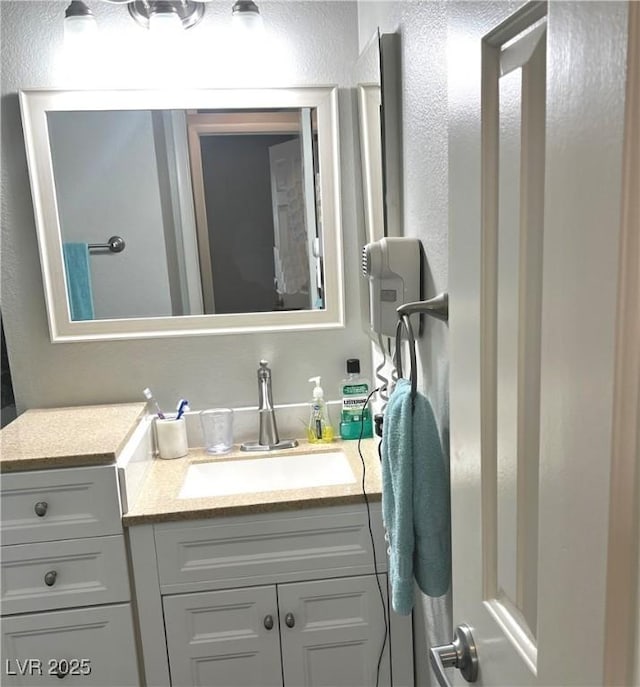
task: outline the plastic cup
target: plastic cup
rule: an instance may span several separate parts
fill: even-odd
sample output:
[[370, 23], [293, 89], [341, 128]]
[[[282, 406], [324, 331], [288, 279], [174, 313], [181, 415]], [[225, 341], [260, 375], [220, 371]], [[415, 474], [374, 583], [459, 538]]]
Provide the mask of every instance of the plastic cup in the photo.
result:
[[200, 418], [205, 448], [208, 453], [215, 454], [225, 453], [231, 450], [233, 445], [233, 410], [228, 408], [219, 408], [201, 411]]

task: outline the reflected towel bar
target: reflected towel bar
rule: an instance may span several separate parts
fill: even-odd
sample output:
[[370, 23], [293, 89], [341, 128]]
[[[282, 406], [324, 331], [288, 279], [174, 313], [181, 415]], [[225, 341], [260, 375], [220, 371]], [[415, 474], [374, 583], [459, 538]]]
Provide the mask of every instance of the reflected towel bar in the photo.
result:
[[109, 250], [110, 252], [117, 253], [122, 252], [125, 248], [125, 241], [119, 236], [113, 236], [108, 239], [107, 243], [88, 244], [88, 248], [90, 251], [99, 250]]

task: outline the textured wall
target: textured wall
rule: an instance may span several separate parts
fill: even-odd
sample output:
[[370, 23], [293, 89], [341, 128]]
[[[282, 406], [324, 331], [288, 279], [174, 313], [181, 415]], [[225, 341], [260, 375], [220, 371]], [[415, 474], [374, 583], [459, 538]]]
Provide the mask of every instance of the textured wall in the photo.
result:
[[[359, 44], [363, 50], [379, 26], [381, 32], [399, 32], [401, 45], [402, 113], [403, 235], [421, 239], [426, 258], [426, 267], [423, 284], [425, 298], [447, 290], [448, 276], [448, 118], [447, 105], [446, 4], [439, 2], [375, 2], [358, 2]], [[424, 321], [424, 331], [418, 343], [419, 387], [431, 400], [440, 428], [444, 448], [448, 452], [448, 329], [440, 321]], [[427, 645], [450, 641], [449, 598], [432, 600], [422, 595], [414, 616], [414, 642], [417, 685], [427, 685], [432, 683], [427, 656]]]
[[126, 250], [118, 254], [102, 251], [91, 253], [91, 278], [95, 319], [170, 315], [172, 311], [164, 234], [158, 171], [151, 112], [131, 112], [49, 113], [48, 122], [58, 208], [63, 240], [71, 242], [104, 243], [114, 234], [121, 235], [126, 243]]
[[[423, 285], [426, 298], [446, 289], [448, 276], [447, 98], [446, 59], [446, 23], [445, 4], [437, 2], [358, 2], [360, 47], [364, 48], [378, 26], [382, 32], [399, 31], [402, 48], [402, 132], [404, 235], [421, 239], [425, 251], [427, 267]], [[425, 329], [418, 346], [421, 365], [422, 387], [430, 395], [443, 431], [448, 424], [447, 401], [447, 328], [438, 322], [425, 322]]]
[[18, 408], [139, 400], [141, 389], [150, 385], [163, 405], [173, 404], [179, 396], [188, 396], [194, 408], [219, 404], [248, 405], [257, 403], [255, 368], [260, 357], [271, 361], [274, 372], [274, 397], [277, 403], [307, 401], [309, 376], [321, 373], [328, 398], [336, 397], [346, 357], [361, 357], [366, 373], [369, 368], [368, 342], [361, 332], [359, 258], [361, 219], [359, 189], [353, 182], [357, 144], [352, 135], [355, 114], [351, 91], [340, 92], [342, 197], [347, 328], [329, 332], [191, 337], [97, 343], [50, 344], [17, 95], [18, 88], [65, 87], [267, 86], [335, 84], [348, 88], [358, 50], [356, 7], [349, 2], [261, 2], [269, 43], [258, 55], [228, 38], [229, 2], [209, 2], [203, 23], [189, 31], [188, 41], [178, 49], [153, 51], [123, 7], [94, 0], [88, 3], [98, 19], [104, 46], [96, 58], [65, 63], [62, 48], [62, 18], [67, 2], [0, 2], [2, 50], [2, 310]]

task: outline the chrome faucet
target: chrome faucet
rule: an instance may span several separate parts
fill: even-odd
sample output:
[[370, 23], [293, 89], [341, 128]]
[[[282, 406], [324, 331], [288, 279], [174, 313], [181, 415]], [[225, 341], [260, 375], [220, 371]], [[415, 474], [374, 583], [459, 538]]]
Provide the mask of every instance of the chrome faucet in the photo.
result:
[[292, 448], [298, 445], [297, 439], [280, 441], [278, 433], [272, 397], [271, 384], [271, 371], [266, 360], [261, 360], [259, 368], [257, 372], [258, 382], [259, 406], [258, 410], [259, 416], [259, 438], [257, 442], [246, 442], [241, 445], [241, 451], [265, 451]]

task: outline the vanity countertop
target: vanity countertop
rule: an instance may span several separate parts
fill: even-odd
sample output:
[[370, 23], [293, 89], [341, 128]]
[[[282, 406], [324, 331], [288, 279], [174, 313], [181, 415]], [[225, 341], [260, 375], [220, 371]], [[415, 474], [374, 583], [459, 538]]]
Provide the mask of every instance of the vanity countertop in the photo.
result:
[[28, 410], [0, 431], [0, 472], [53, 468], [110, 464], [114, 462], [146, 409], [145, 402], [124, 404], [102, 405]]
[[[354, 483], [329, 486], [320, 486], [265, 492], [256, 492], [201, 498], [178, 498], [179, 493], [189, 466], [194, 463], [221, 460], [242, 460], [280, 455], [284, 453], [248, 454], [237, 449], [229, 453], [217, 456], [208, 454], [202, 449], [193, 449], [183, 458], [171, 460], [155, 459], [146, 476], [145, 482], [137, 499], [123, 519], [124, 526], [156, 522], [175, 521], [229, 515], [266, 512], [363, 502], [362, 485], [363, 466], [358, 451], [358, 441], [338, 441], [327, 444], [310, 444], [301, 441], [300, 446], [287, 452], [286, 455], [307, 454], [311, 452], [325, 452], [344, 451], [356, 479]], [[365, 488], [370, 501], [381, 501], [381, 473], [377, 439], [366, 439], [361, 442], [366, 471]]]

